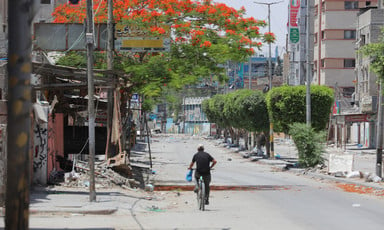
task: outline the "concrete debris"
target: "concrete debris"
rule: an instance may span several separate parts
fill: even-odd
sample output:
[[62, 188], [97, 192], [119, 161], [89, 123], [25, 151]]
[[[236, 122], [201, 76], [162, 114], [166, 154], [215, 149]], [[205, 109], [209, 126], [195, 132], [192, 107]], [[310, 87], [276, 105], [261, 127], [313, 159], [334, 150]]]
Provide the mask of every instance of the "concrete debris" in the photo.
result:
[[[104, 161], [95, 165], [95, 180], [96, 186], [101, 188], [112, 187], [116, 185], [120, 186], [124, 188], [132, 188], [139, 187], [140, 182], [128, 177], [123, 176], [116, 172], [108, 166], [108, 163]], [[63, 186], [72, 187], [89, 187], [89, 167], [88, 162], [81, 161], [77, 160], [74, 166], [74, 170], [65, 174], [64, 178], [65, 178]]]
[[381, 180], [383, 179], [378, 176], [372, 173], [369, 173], [365, 180], [367, 182], [372, 182], [377, 183], [383, 181]]
[[250, 156], [251, 155], [247, 152], [239, 152], [241, 156], [242, 155], [243, 158], [249, 158]]
[[339, 172], [334, 173], [334, 176], [337, 177], [344, 177], [342, 178], [346, 177], [346, 173], [344, 172], [339, 171]]
[[79, 179], [80, 175], [74, 171], [70, 171], [72, 172], [65, 173], [64, 179], [65, 183], [69, 183], [78, 179]]
[[348, 178], [363, 178], [363, 176], [364, 176], [362, 172], [358, 171], [351, 171], [353, 172], [349, 172], [346, 176]]
[[251, 159], [251, 161], [257, 161], [261, 159], [263, 159], [263, 157], [259, 156], [253, 156], [249, 159]]

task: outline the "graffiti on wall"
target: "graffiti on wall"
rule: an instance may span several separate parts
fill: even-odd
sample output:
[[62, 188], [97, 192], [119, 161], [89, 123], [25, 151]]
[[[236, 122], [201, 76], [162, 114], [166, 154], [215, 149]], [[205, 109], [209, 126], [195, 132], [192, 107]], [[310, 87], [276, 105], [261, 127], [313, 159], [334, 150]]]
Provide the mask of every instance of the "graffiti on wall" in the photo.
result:
[[35, 139], [34, 151], [33, 168], [35, 172], [40, 169], [41, 169], [46, 166], [47, 162], [47, 148], [48, 130], [45, 124], [41, 125], [35, 125], [34, 133], [35, 135], [34, 141]]
[[48, 152], [47, 154], [48, 146], [48, 132], [47, 125], [46, 123], [44, 124], [35, 124], [34, 133], [34, 138], [33, 161], [33, 172], [34, 170], [33, 180], [35, 183], [46, 184], [47, 174], [47, 164]]

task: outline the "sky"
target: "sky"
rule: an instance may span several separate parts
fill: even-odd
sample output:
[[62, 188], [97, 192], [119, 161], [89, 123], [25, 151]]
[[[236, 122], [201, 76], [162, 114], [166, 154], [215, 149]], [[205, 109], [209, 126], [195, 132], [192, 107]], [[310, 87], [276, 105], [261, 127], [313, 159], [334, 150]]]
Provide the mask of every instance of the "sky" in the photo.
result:
[[[288, 12], [288, 8], [289, 0], [214, 0], [215, 2], [219, 2], [224, 3], [229, 6], [239, 10], [243, 5], [246, 10], [246, 17], [253, 17], [258, 20], [264, 20], [268, 23], [268, 7], [269, 6], [255, 3], [255, 2], [268, 3], [281, 2], [276, 4], [270, 5], [271, 30], [276, 36], [276, 42], [272, 46], [272, 57], [274, 57], [275, 47], [278, 46], [279, 57], [285, 52], [285, 47], [287, 30]], [[264, 45], [262, 49], [262, 53], [266, 56], [268, 56], [268, 45]], [[268, 32], [268, 25], [260, 32]]]

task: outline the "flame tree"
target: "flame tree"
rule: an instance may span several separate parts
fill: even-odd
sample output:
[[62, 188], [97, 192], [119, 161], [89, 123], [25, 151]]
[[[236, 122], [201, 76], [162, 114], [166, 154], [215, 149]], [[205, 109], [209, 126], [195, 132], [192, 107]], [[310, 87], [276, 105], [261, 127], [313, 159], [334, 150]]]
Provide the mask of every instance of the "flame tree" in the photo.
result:
[[[255, 49], [260, 49], [263, 43], [274, 42], [275, 38], [273, 33], [260, 34], [260, 28], [266, 26], [266, 22], [252, 17], [245, 17], [245, 8], [237, 10], [222, 3], [216, 3], [211, 0], [198, 1], [188, 0], [113, 0], [113, 11], [115, 23], [120, 23], [132, 27], [137, 28], [145, 34], [150, 34], [154, 36], [160, 36], [167, 33], [167, 28], [171, 28], [170, 36], [171, 40], [171, 52], [150, 53], [146, 52], [119, 52], [115, 55], [114, 68], [124, 70], [126, 76], [125, 81], [130, 83], [129, 91], [139, 92], [149, 97], [158, 97], [165, 86], [179, 89], [186, 85], [195, 83], [204, 78], [213, 76], [219, 81], [225, 80], [226, 76], [223, 65], [229, 60], [236, 61], [243, 61], [253, 54]], [[57, 7], [52, 14], [55, 23], [82, 23], [86, 15], [86, 1], [82, 0], [78, 5], [63, 4]], [[107, 19], [107, 0], [94, 0], [95, 23], [105, 23]], [[99, 53], [96, 59], [96, 67], [105, 67], [105, 53]], [[78, 54], [72, 53], [61, 61], [70, 65]]]

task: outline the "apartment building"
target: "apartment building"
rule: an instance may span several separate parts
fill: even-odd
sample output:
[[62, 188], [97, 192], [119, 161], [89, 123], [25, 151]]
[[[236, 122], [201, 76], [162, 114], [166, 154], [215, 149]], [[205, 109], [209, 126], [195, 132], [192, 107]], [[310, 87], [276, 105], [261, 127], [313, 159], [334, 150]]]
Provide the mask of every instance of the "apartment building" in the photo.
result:
[[[356, 53], [356, 83], [355, 102], [358, 106], [360, 115], [363, 118], [370, 117], [371, 119], [362, 120], [355, 125], [355, 129], [357, 133], [357, 142], [366, 147], [375, 147], [376, 139], [377, 105], [379, 90], [377, 82], [377, 77], [370, 69], [370, 63], [369, 58], [365, 57], [360, 53]], [[361, 10], [357, 19], [357, 36], [356, 49], [359, 49], [366, 44], [378, 42], [381, 35], [381, 29], [384, 25], [384, 8], [366, 8]]]
[[345, 90], [345, 96], [350, 96], [354, 88], [354, 70], [356, 65], [355, 58], [355, 45], [356, 39], [357, 17], [360, 8], [364, 8], [373, 5], [377, 5], [377, 0], [371, 1], [355, 1], [333, 0], [315, 0], [314, 36], [314, 73], [313, 82], [320, 85], [326, 85], [332, 87], [339, 87]]
[[[338, 147], [345, 147], [346, 143], [351, 142], [360, 142], [359, 138], [360, 134], [357, 130], [356, 126], [361, 123], [367, 122], [373, 122], [371, 117], [368, 118], [360, 114], [359, 109], [356, 105], [353, 105], [355, 95], [355, 69], [357, 65], [356, 60], [356, 31], [358, 27], [358, 14], [361, 9], [374, 6], [377, 6], [377, 0], [371, 1], [320, 0], [315, 0], [314, 15], [314, 36], [313, 75], [312, 84], [326, 85], [335, 89], [335, 106], [332, 120], [330, 123], [329, 136]], [[371, 140], [366, 143], [368, 148], [372, 146], [372, 129], [367, 137]]]

